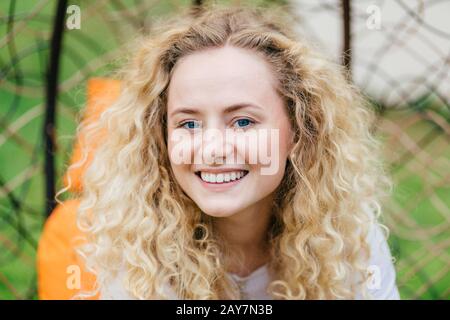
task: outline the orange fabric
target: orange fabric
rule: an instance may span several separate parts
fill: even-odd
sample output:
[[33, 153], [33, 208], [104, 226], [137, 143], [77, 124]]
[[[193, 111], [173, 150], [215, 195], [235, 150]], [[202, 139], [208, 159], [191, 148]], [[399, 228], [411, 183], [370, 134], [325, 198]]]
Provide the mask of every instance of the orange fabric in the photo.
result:
[[87, 271], [84, 267], [83, 263], [75, 251], [75, 248], [85, 242], [85, 238], [76, 225], [76, 214], [79, 203], [78, 199], [65, 201], [62, 205], [58, 205], [47, 220], [44, 227], [39, 243], [37, 254], [38, 286], [38, 294], [40, 299], [49, 300], [55, 299], [64, 300], [70, 299], [81, 290], [92, 290], [95, 282], [95, 275]]
[[[120, 92], [120, 81], [112, 79], [96, 78], [88, 80], [87, 95], [87, 104], [83, 122], [89, 124], [99, 119], [99, 117], [104, 110], [116, 100]], [[69, 170], [64, 177], [64, 183], [67, 187], [69, 183], [69, 175], [71, 180], [71, 186], [70, 191], [75, 192], [82, 192], [82, 177], [91, 160], [96, 147], [104, 137], [104, 132], [93, 141], [86, 141], [83, 132], [81, 132], [75, 144], [70, 163], [73, 164], [82, 159], [82, 145], [86, 145], [88, 149], [87, 161], [80, 167]]]
[[[95, 276], [86, 270], [82, 261], [76, 253], [74, 249], [85, 241], [85, 237], [76, 224], [77, 211], [79, 204], [79, 199], [68, 200], [57, 206], [45, 223], [39, 242], [37, 254], [38, 294], [40, 299], [59, 299], [63, 300], [70, 299], [81, 290], [92, 290], [95, 282]], [[97, 120], [102, 112], [117, 99], [120, 92], [120, 81], [111, 79], [93, 78], [88, 81], [87, 94], [87, 104], [83, 122], [90, 123]], [[88, 161], [82, 166], [65, 173], [64, 182], [67, 187], [69, 174], [72, 181], [71, 192], [82, 192], [82, 177], [91, 160], [96, 147], [105, 136], [96, 137], [94, 141], [85, 141], [82, 132], [75, 144], [71, 160], [71, 165], [81, 159], [82, 155], [81, 145], [88, 143]], [[98, 295], [93, 299], [99, 299]]]

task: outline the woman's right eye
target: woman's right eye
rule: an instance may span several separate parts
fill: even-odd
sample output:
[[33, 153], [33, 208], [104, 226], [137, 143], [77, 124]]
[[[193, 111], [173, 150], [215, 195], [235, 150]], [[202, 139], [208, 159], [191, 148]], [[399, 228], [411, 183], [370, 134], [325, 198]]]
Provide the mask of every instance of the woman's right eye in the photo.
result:
[[188, 129], [193, 129], [198, 128], [200, 127], [200, 123], [196, 121], [192, 120], [188, 121], [186, 121], [180, 124], [180, 128], [181, 127]]

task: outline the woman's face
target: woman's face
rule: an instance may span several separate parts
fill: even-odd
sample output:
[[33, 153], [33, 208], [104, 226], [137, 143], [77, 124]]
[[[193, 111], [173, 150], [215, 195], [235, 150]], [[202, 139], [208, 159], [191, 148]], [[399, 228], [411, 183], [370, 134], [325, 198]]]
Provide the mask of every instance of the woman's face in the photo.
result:
[[216, 48], [194, 53], [184, 57], [177, 62], [169, 85], [167, 110], [168, 140], [168, 149], [171, 165], [175, 178], [183, 190], [199, 207], [206, 214], [216, 217], [228, 217], [257, 204], [273, 194], [283, 177], [291, 139], [291, 127], [283, 101], [276, 91], [276, 80], [268, 63], [260, 56], [252, 51], [228, 46], [223, 48]]

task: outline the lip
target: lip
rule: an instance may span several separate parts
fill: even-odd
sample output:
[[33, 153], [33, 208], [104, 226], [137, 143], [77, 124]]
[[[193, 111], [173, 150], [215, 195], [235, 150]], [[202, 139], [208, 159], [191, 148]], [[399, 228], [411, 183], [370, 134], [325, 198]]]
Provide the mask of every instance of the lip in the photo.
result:
[[[194, 173], [196, 177], [200, 182], [203, 187], [211, 191], [215, 191], [219, 192], [220, 191], [224, 191], [234, 187], [241, 183], [248, 175], [249, 173], [248, 171], [247, 174], [243, 177], [241, 179], [230, 182], [214, 183], [210, 183], [202, 180], [200, 176]], [[235, 171], [245, 171], [243, 170], [232, 170], [226, 169], [228, 170], [218, 171], [206, 171], [206, 170], [203, 172], [209, 172], [216, 173]], [[244, 170], [247, 171], [249, 170]]]
[[243, 171], [249, 171], [249, 170], [241, 168], [207, 168], [203, 169], [198, 169], [193, 172], [195, 173], [200, 171], [202, 172], [215, 173], [213, 174], [222, 173], [230, 172]]

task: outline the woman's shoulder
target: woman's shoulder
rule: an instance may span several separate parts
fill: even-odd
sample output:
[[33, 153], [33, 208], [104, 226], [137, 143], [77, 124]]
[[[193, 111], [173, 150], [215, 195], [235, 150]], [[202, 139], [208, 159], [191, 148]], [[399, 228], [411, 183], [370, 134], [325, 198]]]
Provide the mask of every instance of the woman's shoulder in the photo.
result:
[[111, 280], [101, 285], [100, 294], [100, 300], [135, 300], [135, 298], [130, 295], [125, 288], [124, 282], [126, 274], [126, 270], [122, 270], [116, 274], [118, 275], [111, 277]]
[[[400, 299], [399, 293], [396, 283], [396, 273], [394, 265], [395, 258], [393, 259], [382, 225], [375, 220], [370, 226], [367, 239], [370, 249], [370, 257], [367, 270], [367, 272], [371, 275], [365, 285], [369, 293], [373, 299], [385, 300], [396, 299]], [[356, 298], [362, 299], [363, 298], [360, 293]]]
[[[368, 292], [373, 299], [383, 300], [396, 299], [400, 299], [399, 293], [396, 283], [396, 274], [392, 256], [384, 233], [380, 224], [376, 222], [372, 223], [367, 236], [367, 241], [370, 248], [370, 257], [367, 271], [371, 274], [369, 280], [365, 284]], [[125, 289], [126, 269], [121, 269], [116, 276], [112, 277], [110, 281], [101, 286], [100, 295], [100, 299], [105, 300], [131, 300], [136, 299]], [[169, 299], [176, 300], [178, 297], [170, 286], [165, 286], [165, 292]], [[364, 299], [362, 292], [358, 292], [355, 299]]]
[[[109, 281], [101, 286], [100, 295], [100, 300], [136, 300], [136, 298], [131, 295], [125, 288], [125, 283], [126, 275], [127, 271], [123, 268]], [[178, 298], [173, 290], [170, 286], [166, 285], [164, 288], [166, 294], [170, 300], [178, 300]]]

